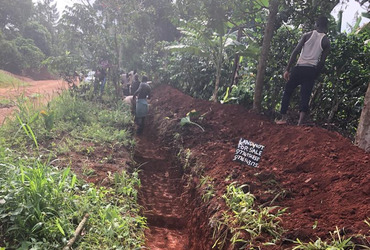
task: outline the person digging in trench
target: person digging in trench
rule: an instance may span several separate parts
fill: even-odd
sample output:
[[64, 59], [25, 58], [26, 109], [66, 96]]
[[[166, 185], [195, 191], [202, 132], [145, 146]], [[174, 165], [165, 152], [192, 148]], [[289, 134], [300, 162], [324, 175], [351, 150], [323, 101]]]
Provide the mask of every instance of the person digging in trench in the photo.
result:
[[149, 109], [147, 99], [150, 99], [151, 92], [151, 88], [147, 81], [149, 79], [145, 76], [142, 77], [142, 81], [139, 86], [139, 87], [135, 92], [133, 95], [133, 101], [134, 103], [136, 99], [135, 121], [138, 125], [137, 134], [140, 135], [142, 134], [144, 127], [145, 118], [147, 114]]
[[[330, 43], [326, 34], [328, 27], [328, 19], [325, 17], [319, 17], [316, 22], [316, 29], [304, 34], [296, 47], [293, 51], [283, 76], [287, 82], [285, 88], [281, 104], [281, 120], [277, 120], [276, 124], [287, 124], [287, 112], [291, 96], [298, 85], [301, 85], [300, 96], [300, 113], [298, 125], [303, 125], [307, 117], [309, 109], [309, 102], [314, 83], [320, 74], [324, 66], [327, 55], [328, 56], [330, 49]], [[290, 70], [297, 57], [298, 53], [300, 53], [296, 66], [292, 68], [291, 73]]]

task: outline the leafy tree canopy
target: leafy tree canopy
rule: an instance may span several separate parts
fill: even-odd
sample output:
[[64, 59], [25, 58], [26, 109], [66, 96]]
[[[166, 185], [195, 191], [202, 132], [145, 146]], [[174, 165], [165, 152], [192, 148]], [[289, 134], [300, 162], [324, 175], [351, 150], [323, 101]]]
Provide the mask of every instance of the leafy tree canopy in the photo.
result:
[[2, 30], [6, 29], [10, 29], [14, 30], [16, 29], [21, 30], [31, 15], [32, 11], [33, 3], [32, 5], [32, 0], [0, 0], [0, 27]]
[[51, 36], [50, 32], [46, 29], [46, 27], [36, 22], [30, 22], [25, 26], [23, 34], [24, 38], [28, 38], [33, 40], [35, 44], [45, 55], [49, 56], [51, 52]]

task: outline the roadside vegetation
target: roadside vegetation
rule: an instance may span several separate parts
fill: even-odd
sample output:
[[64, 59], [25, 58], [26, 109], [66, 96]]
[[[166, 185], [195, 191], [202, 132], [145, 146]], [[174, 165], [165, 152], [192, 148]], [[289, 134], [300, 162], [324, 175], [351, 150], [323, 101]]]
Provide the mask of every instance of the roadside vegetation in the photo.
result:
[[[77, 227], [84, 217], [89, 216], [80, 238], [72, 245], [84, 249], [139, 249], [144, 241], [143, 231], [146, 226], [146, 219], [140, 216], [140, 207], [137, 203], [137, 190], [140, 186], [137, 170], [120, 165], [121, 171], [108, 175], [104, 185], [89, 183], [73, 171], [74, 158], [66, 166], [60, 158], [78, 150], [93, 151], [96, 146], [114, 147], [130, 152], [134, 144], [131, 131], [132, 119], [129, 108], [121, 102], [111, 99], [106, 94], [101, 102], [84, 99], [78, 95], [68, 91], [63, 93], [45, 107], [37, 107], [30, 104], [26, 99], [17, 104], [19, 109], [14, 119], [8, 119], [0, 129], [1, 138], [0, 145], [0, 215], [1, 221], [0, 232], [2, 236], [0, 245], [7, 248], [40, 249], [62, 249], [72, 237]], [[87, 148], [85, 142], [91, 142]]]
[[1, 70], [0, 71], [0, 88], [7, 88], [11, 87], [15, 88], [28, 85], [27, 84], [27, 83], [17, 78], [16, 78], [9, 74]]

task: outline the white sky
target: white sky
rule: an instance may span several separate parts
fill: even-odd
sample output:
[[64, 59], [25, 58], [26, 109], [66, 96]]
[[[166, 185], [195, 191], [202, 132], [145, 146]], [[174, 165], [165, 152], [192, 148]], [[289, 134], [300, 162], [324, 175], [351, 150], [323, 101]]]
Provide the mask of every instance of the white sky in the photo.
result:
[[[69, 5], [67, 6], [72, 6], [74, 2], [75, 3], [79, 2], [77, 1], [79, 0], [56, 0], [58, 11], [60, 15], [61, 15], [65, 7], [65, 6]], [[31, 0], [34, 2], [41, 2], [41, 0]]]
[[61, 14], [67, 4], [69, 6], [73, 5], [74, 1], [75, 2], [77, 1], [67, 0], [58, 0], [56, 1], [57, 3], [57, 7], [60, 14]]
[[[367, 3], [364, 8], [364, 6], [361, 7], [355, 0], [349, 0], [349, 2], [347, 3], [341, 4], [341, 3], [337, 5], [334, 9], [331, 14], [337, 19], [338, 14], [339, 10], [343, 10], [342, 31], [346, 30], [350, 30], [348, 24], [352, 26], [355, 24], [356, 19], [355, 18], [357, 12], [359, 16], [362, 12], [366, 12], [366, 8], [370, 8], [369, 3]], [[57, 4], [58, 10], [60, 14], [61, 15], [66, 5], [70, 6], [74, 3], [78, 2], [78, 0], [57, 0]], [[370, 21], [370, 19], [369, 19], [362, 17], [362, 21], [361, 24], [364, 24]], [[32, 1], [36, 2], [39, 0], [34, 0]]]
[[[342, 28], [341, 29], [342, 31], [346, 30], [346, 31], [350, 30], [350, 26], [348, 25], [354, 26], [354, 25], [356, 21], [356, 13], [361, 16], [361, 13], [366, 12], [370, 7], [369, 2], [362, 6], [360, 6], [360, 4], [354, 0], [349, 0], [349, 2], [344, 4], [338, 4], [333, 10], [331, 14], [337, 19], [339, 11], [343, 10]], [[362, 17], [362, 20], [360, 26], [370, 21], [370, 19]]]

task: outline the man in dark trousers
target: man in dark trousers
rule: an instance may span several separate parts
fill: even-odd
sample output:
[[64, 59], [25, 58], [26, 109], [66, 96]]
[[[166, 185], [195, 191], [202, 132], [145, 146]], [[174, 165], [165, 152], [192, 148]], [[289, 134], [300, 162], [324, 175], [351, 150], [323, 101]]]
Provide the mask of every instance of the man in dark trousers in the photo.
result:
[[[319, 75], [323, 69], [326, 58], [330, 50], [330, 43], [326, 33], [328, 29], [328, 19], [325, 17], [319, 17], [316, 22], [316, 29], [303, 35], [298, 44], [292, 53], [284, 74], [284, 79], [287, 81], [284, 92], [281, 105], [281, 111], [282, 119], [275, 122], [278, 124], [287, 124], [287, 112], [291, 96], [293, 92], [298, 85], [301, 85], [300, 96], [301, 96], [300, 105], [300, 115], [298, 125], [303, 125], [307, 114], [309, 110], [309, 101], [315, 80]], [[296, 66], [291, 68], [297, 57], [298, 53], [300, 53]]]
[[151, 88], [147, 82], [148, 80], [149, 79], [145, 76], [142, 77], [142, 81], [139, 86], [139, 87], [135, 92], [133, 95], [133, 100], [134, 102], [136, 98], [136, 107], [135, 120], [138, 125], [137, 133], [138, 135], [142, 134], [144, 127], [144, 121], [149, 109], [148, 105], [147, 98], [150, 99], [151, 89]]

